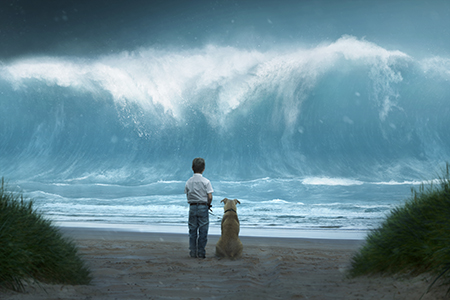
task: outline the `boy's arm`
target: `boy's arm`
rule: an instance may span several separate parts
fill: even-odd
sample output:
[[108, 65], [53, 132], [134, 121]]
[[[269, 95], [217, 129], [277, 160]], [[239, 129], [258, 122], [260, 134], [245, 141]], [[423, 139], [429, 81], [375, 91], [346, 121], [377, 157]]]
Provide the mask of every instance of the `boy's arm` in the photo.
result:
[[213, 196], [212, 198], [212, 193], [208, 193], [207, 196], [208, 194], [208, 208], [212, 211], [211, 209], [212, 205], [211, 206], [212, 200]]
[[212, 197], [213, 199], [212, 194], [213, 193], [208, 193], [208, 205], [211, 205], [212, 201]]
[[189, 190], [188, 192], [187, 182], [185, 186], [184, 193], [186, 194], [187, 200], [188, 198], [188, 194]]

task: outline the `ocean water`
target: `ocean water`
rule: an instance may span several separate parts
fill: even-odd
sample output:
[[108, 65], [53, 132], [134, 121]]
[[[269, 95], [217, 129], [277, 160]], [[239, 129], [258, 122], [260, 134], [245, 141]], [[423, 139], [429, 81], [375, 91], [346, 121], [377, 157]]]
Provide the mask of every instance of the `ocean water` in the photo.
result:
[[[400, 205], [411, 195], [411, 188], [424, 181], [436, 178], [450, 156], [450, 57], [441, 30], [448, 27], [448, 19], [441, 16], [449, 7], [436, 0], [426, 7], [399, 0], [396, 6], [361, 7], [350, 2], [336, 6], [307, 1], [293, 6], [266, 4], [259, 6], [258, 15], [247, 5], [236, 11], [229, 3], [214, 12], [218, 19], [200, 18], [188, 23], [189, 17], [204, 16], [212, 8], [196, 6], [182, 13], [169, 7], [160, 7], [159, 19], [141, 18], [141, 26], [148, 29], [151, 24], [165, 24], [176, 13], [185, 23], [163, 29], [156, 27], [146, 33], [130, 21], [132, 13], [118, 8], [111, 13], [121, 17], [128, 34], [112, 36], [115, 27], [102, 26], [96, 37], [86, 38], [75, 46], [67, 39], [88, 23], [94, 29], [100, 18], [77, 23], [73, 7], [51, 22], [65, 22], [52, 41], [42, 30], [42, 48], [24, 51], [22, 55], [0, 57], [0, 171], [11, 187], [24, 192], [46, 216], [61, 224], [79, 224], [151, 226], [186, 225], [188, 209], [183, 185], [191, 175], [191, 161], [196, 157], [206, 158], [205, 175], [215, 188], [211, 227], [220, 227], [220, 200], [226, 197], [242, 201], [238, 208], [241, 227], [311, 230], [365, 231], [377, 227], [393, 207]], [[383, 26], [375, 27], [378, 10], [390, 16]], [[419, 17], [425, 25], [419, 30], [404, 24]], [[346, 13], [333, 15], [338, 21], [330, 32], [330, 16], [337, 10]], [[318, 17], [307, 19], [307, 10], [313, 7]], [[297, 33], [311, 24], [317, 29]], [[251, 21], [265, 25], [249, 27]], [[197, 36], [187, 43], [189, 35]], [[295, 10], [304, 18], [296, 18]], [[401, 13], [404, 19], [394, 18]]]
[[[350, 180], [323, 178], [291, 179], [279, 179], [264, 178], [248, 181], [213, 181], [214, 191], [213, 211], [210, 216], [211, 226], [219, 228], [223, 211], [220, 201], [226, 197], [239, 199], [238, 210], [241, 227], [259, 229], [270, 228], [274, 229], [327, 230], [364, 231], [376, 227], [394, 206], [400, 204], [410, 192], [410, 187], [416, 183], [378, 182], [373, 183]], [[150, 226], [187, 225], [188, 208], [184, 193], [184, 181], [160, 181], [136, 186], [111, 184], [49, 183], [23, 183], [28, 197], [34, 199], [36, 205], [47, 216], [62, 225], [121, 227], [130, 226], [142, 230]]]

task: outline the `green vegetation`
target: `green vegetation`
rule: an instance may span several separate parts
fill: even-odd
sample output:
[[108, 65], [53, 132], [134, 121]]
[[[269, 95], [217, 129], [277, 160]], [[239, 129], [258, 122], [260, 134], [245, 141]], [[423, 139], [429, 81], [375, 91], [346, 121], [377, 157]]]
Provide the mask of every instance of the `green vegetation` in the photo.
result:
[[423, 183], [418, 190], [412, 189], [412, 195], [410, 199], [406, 200], [405, 204], [392, 210], [380, 227], [369, 233], [363, 246], [353, 257], [349, 273], [350, 277], [380, 273], [385, 274], [394, 274], [405, 273], [416, 275], [426, 272], [440, 276], [448, 271], [450, 264], [450, 184], [449, 163], [443, 175], [436, 184], [430, 183], [426, 188]]
[[34, 280], [47, 283], [74, 284], [89, 284], [91, 279], [89, 270], [79, 256], [74, 243], [70, 240], [62, 236], [58, 229], [52, 225], [50, 221], [46, 219], [32, 207], [32, 200], [23, 200], [23, 195], [7, 191], [2, 177], [0, 192], [0, 286], [16, 290], [22, 290], [24, 281]]

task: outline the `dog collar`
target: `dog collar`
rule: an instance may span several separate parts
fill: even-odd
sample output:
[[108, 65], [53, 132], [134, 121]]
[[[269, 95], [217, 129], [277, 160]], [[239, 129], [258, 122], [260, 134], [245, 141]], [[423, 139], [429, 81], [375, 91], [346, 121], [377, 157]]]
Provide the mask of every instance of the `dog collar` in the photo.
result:
[[228, 211], [232, 211], [236, 213], [237, 213], [236, 210], [232, 209], [228, 209], [223, 213], [227, 213]]

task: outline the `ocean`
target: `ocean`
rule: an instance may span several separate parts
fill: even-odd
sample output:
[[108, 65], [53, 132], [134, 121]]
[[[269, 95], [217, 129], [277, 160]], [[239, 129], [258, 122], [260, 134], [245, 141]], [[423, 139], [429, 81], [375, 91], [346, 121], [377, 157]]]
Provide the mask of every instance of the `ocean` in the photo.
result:
[[[418, 184], [438, 177], [450, 156], [450, 55], [437, 32], [430, 36], [425, 30], [448, 28], [448, 18], [441, 18], [439, 7], [448, 12], [448, 6], [438, 0], [426, 8], [403, 1], [396, 2], [400, 8], [370, 4], [390, 16], [389, 22], [405, 22], [420, 15], [426, 25], [417, 31], [407, 26], [397, 26], [392, 32], [398, 40], [385, 32], [388, 24], [375, 28], [376, 11], [363, 9], [350, 0], [337, 7], [311, 1], [289, 6], [278, 4], [279, 11], [273, 11], [274, 4], [260, 4], [257, 15], [248, 1], [237, 11], [229, 3], [218, 1], [224, 6], [214, 12], [219, 19], [201, 18], [190, 24], [186, 20], [212, 11], [210, 6], [191, 8], [182, 13], [169, 7], [153, 8], [156, 19], [139, 18], [145, 28], [167, 22], [174, 14], [187, 23], [156, 27], [146, 34], [130, 23], [130, 11], [118, 9], [109, 13], [115, 16], [126, 14], [121, 36], [109, 36], [115, 27], [103, 26], [98, 35], [105, 44], [105, 34], [112, 42], [107, 47], [89, 36], [75, 46], [57, 34], [42, 48], [24, 50], [22, 55], [0, 57], [0, 176], [4, 176], [10, 187], [33, 199], [37, 209], [61, 226], [105, 226], [145, 228], [187, 227], [188, 208], [184, 191], [184, 183], [191, 175], [192, 158], [203, 157], [207, 161], [204, 176], [210, 179], [215, 191], [210, 225], [215, 230], [220, 227], [222, 198], [240, 199], [238, 210], [241, 228], [341, 232], [364, 232], [379, 226], [391, 209], [403, 203]], [[59, 30], [69, 36], [74, 35], [81, 26], [93, 28], [102, 18], [90, 19], [93, 23], [68, 23], [77, 18], [71, 5], [60, 18], [45, 22], [66, 22]], [[293, 29], [331, 22], [330, 17], [336, 9], [345, 9], [345, 15], [333, 14], [336, 24], [329, 39], [329, 26], [299, 33]], [[259, 27], [248, 27], [250, 20], [265, 23]], [[316, 18], [307, 17], [311, 8], [316, 8]], [[400, 21], [391, 15], [404, 14]], [[126, 44], [129, 35], [135, 42]]]

